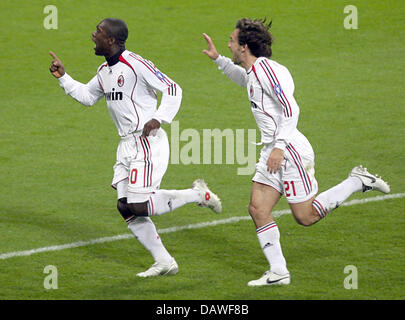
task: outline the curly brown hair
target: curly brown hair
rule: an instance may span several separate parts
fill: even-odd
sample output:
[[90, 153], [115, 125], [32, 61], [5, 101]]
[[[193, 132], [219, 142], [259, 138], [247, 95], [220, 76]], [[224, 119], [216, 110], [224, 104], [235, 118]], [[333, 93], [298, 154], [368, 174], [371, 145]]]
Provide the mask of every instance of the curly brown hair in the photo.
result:
[[271, 46], [273, 42], [273, 37], [269, 31], [272, 21], [267, 23], [265, 18], [264, 20], [258, 19], [252, 20], [248, 18], [242, 18], [237, 22], [236, 27], [239, 31], [238, 38], [239, 44], [242, 45], [247, 44], [250, 51], [255, 57], [265, 57], [270, 58], [272, 54]]

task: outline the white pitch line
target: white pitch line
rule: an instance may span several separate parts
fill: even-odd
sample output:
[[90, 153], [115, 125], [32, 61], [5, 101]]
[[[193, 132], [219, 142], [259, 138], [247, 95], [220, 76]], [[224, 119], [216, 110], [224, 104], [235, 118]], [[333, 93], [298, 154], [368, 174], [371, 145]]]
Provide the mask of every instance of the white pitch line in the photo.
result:
[[[23, 256], [29, 256], [35, 254], [44, 252], [57, 251], [102, 243], [134, 238], [132, 234], [128, 233], [114, 236], [100, 238], [86, 241], [80, 241], [61, 245], [57, 245], [22, 251], [17, 251], [0, 254], [0, 261], [14, 257]], [[157, 230], [159, 234], [176, 232], [191, 229], [197, 229], [206, 227], [238, 222], [244, 220], [250, 220], [251, 216], [237, 216], [230, 218], [188, 225], [171, 227]], [[341, 206], [349, 206], [387, 200], [401, 198], [405, 197], [405, 193], [399, 193], [397, 194], [393, 194], [361, 199], [357, 199], [345, 202]], [[277, 217], [291, 213], [290, 209], [274, 211], [272, 216]]]

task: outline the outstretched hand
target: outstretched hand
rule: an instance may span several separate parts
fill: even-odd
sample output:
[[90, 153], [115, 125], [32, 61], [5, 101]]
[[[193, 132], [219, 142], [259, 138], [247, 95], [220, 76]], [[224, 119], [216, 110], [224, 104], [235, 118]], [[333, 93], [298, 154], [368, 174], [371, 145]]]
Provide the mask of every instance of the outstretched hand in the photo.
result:
[[212, 59], [215, 60], [218, 58], [219, 54], [216, 49], [214, 44], [211, 38], [205, 33], [203, 33], [203, 36], [207, 43], [208, 49], [209, 50], [203, 50], [202, 52]]
[[58, 78], [62, 77], [65, 73], [65, 69], [63, 64], [59, 58], [51, 51], [48, 53], [52, 56], [53, 60], [49, 70], [51, 70], [50, 71], [54, 77]]

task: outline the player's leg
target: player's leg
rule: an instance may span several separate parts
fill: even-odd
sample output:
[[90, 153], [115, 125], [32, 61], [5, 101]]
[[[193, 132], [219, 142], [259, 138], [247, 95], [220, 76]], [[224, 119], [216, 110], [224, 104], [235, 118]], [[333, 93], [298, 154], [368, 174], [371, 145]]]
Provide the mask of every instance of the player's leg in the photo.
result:
[[274, 219], [272, 213], [273, 208], [279, 200], [281, 196], [280, 192], [274, 188], [268, 185], [261, 183], [253, 181], [251, 192], [250, 201], [248, 209], [250, 215], [255, 225], [256, 229], [259, 229], [268, 224], [274, 223]]
[[[128, 228], [135, 237], [145, 248], [152, 256], [155, 262], [147, 271], [136, 274], [139, 276], [144, 277], [151, 276], [176, 274], [178, 271], [177, 263], [164, 246], [153, 222], [148, 216], [138, 216], [134, 215], [129, 208], [127, 202], [128, 179], [124, 179], [117, 183], [116, 185], [118, 197], [117, 206], [118, 210], [128, 225]], [[140, 201], [140, 206], [143, 204]]]
[[210, 190], [204, 181], [200, 179], [196, 180], [189, 189], [177, 190], [169, 190], [159, 189], [160, 184], [168, 166], [170, 151], [167, 136], [164, 130], [160, 128], [155, 137], [137, 137], [138, 155], [130, 164], [129, 183], [129, 192], [149, 194], [145, 199], [146, 205], [128, 201], [129, 207], [134, 215], [151, 216], [165, 214], [183, 206], [189, 203], [196, 203], [204, 207], [208, 207], [219, 214], [222, 208], [220, 200], [218, 196]]
[[272, 216], [272, 209], [279, 200], [281, 195], [277, 190], [270, 186], [255, 182], [253, 182], [249, 207], [249, 212], [255, 224], [257, 236], [263, 252], [269, 263], [271, 272], [272, 271], [279, 274], [284, 274], [288, 272], [285, 259], [282, 253], [280, 242], [280, 235], [278, 227]]
[[339, 205], [353, 193], [361, 189], [361, 182], [356, 178], [350, 177], [336, 186], [322, 193], [316, 197], [318, 190], [318, 184], [315, 175], [314, 153], [312, 147], [304, 135], [297, 135], [292, 143], [286, 147], [285, 156], [286, 161], [283, 173], [283, 179], [284, 193], [289, 203], [294, 217], [298, 223], [305, 226], [309, 226], [315, 223], [324, 217], [327, 213], [335, 208]]
[[[154, 260], [154, 264], [150, 268], [143, 272], [136, 274], [140, 277], [147, 277], [163, 275], [175, 275], [178, 271], [178, 266], [175, 260], [167, 250], [163, 244], [162, 240], [158, 233], [154, 224], [150, 217], [147, 216], [147, 200], [148, 194], [144, 194], [128, 193], [128, 202], [127, 207], [133, 215], [127, 222], [130, 230], [138, 240], [151, 254]], [[142, 215], [138, 214], [140, 211]], [[142, 212], [142, 207], [144, 211]]]
[[126, 208], [134, 217], [127, 220], [129, 229], [147, 250], [151, 253], [155, 262], [148, 270], [137, 274], [136, 276], [145, 277], [176, 274], [178, 271], [178, 266], [174, 258], [172, 257], [163, 244], [154, 224], [150, 218], [151, 213], [150, 199], [153, 192], [157, 190], [168, 165], [168, 147], [162, 139], [162, 135], [158, 134], [157, 137], [151, 138], [136, 137], [134, 141], [133, 150], [133, 155], [129, 164], [129, 173], [127, 191], [127, 203]]
[[280, 233], [277, 225], [271, 213], [273, 208], [282, 195], [274, 188], [257, 182], [253, 182], [251, 196], [251, 200], [249, 206], [249, 212], [255, 224], [258, 239], [263, 252], [270, 265], [270, 270], [266, 271], [260, 279], [253, 280], [248, 283], [249, 286], [259, 286], [281, 284], [290, 284], [290, 276], [286, 265], [286, 261], [282, 252], [280, 241]]
[[154, 191], [152, 195], [150, 196], [148, 206], [148, 215], [161, 215], [172, 211], [189, 203], [196, 203], [202, 207], [208, 207], [217, 213], [221, 213], [222, 207], [221, 202], [218, 196], [210, 190], [204, 180], [200, 179], [194, 181], [191, 188], [180, 190], [166, 190], [162, 189]]
[[[337, 185], [321, 193], [317, 197], [313, 196], [308, 200], [302, 202], [292, 203], [290, 201], [290, 207], [295, 218], [298, 223], [304, 226], [310, 226], [322, 219], [330, 212], [339, 206], [351, 195], [355, 192], [361, 191], [362, 187], [361, 181], [357, 178], [353, 177], [349, 177]], [[295, 183], [299, 185], [299, 180]]]
[[[222, 209], [220, 200], [216, 194], [209, 190], [204, 181], [199, 179], [194, 182], [192, 188], [181, 190], [157, 190], [150, 194], [148, 199], [140, 203], [128, 203], [126, 198], [124, 199], [119, 199], [117, 205], [120, 212], [125, 213], [125, 215], [129, 217], [134, 216], [158, 216], [172, 211], [189, 203], [196, 203], [202, 207], [209, 207], [215, 212], [220, 213]], [[199, 188], [202, 184], [206, 188]]]
[[300, 224], [306, 226], [310, 226], [326, 216], [330, 212], [337, 208], [354, 193], [361, 191], [366, 192], [372, 190], [388, 193], [390, 189], [387, 183], [378, 176], [370, 173], [364, 168], [358, 166], [353, 169], [347, 178], [337, 185], [321, 193], [317, 196], [305, 201], [297, 203], [290, 203], [290, 206], [296, 220]]
[[389, 193], [389, 185], [379, 177], [370, 173], [364, 168], [360, 166], [353, 168], [348, 177], [337, 185], [323, 192], [316, 196], [318, 189], [318, 184], [315, 178], [315, 174], [314, 153], [311, 145], [304, 135], [300, 134], [295, 137], [294, 142], [287, 144], [285, 155], [286, 162], [283, 174], [284, 193], [289, 203], [294, 216], [297, 222], [305, 226], [310, 226], [326, 216], [330, 212], [338, 207], [355, 192], [374, 190]]
[[[156, 263], [147, 272], [139, 274], [141, 276], [148, 276], [164, 274], [173, 274], [177, 273], [178, 269], [177, 263], [171, 256], [165, 248], [153, 222], [147, 215], [147, 206], [144, 199], [129, 199], [128, 187], [130, 178], [129, 176], [131, 160], [137, 154], [138, 146], [135, 138], [129, 138], [121, 141], [117, 149], [117, 160], [114, 166], [114, 175], [112, 185], [117, 191], [118, 198], [117, 205], [118, 210], [128, 225], [129, 229], [143, 246], [150, 252]], [[131, 201], [139, 214], [134, 214], [134, 210], [130, 210], [129, 205]]]
[[249, 207], [249, 212], [256, 226], [256, 231], [259, 242], [264, 254], [270, 265], [270, 270], [266, 271], [260, 279], [249, 281], [248, 286], [257, 286], [287, 284], [290, 284], [290, 277], [280, 243], [280, 233], [277, 225], [273, 218], [272, 213], [273, 208], [280, 198], [282, 190], [281, 177], [280, 173], [274, 174], [270, 174], [267, 170], [267, 161], [270, 150], [266, 145], [262, 150], [260, 158], [256, 168], [258, 170], [253, 178], [253, 182]]
[[[132, 213], [135, 218], [129, 221], [129, 227], [131, 230], [151, 253], [156, 262], [146, 271], [138, 274], [138, 276], [145, 277], [177, 273], [178, 269], [177, 264], [164, 247], [161, 241], [151, 220], [146, 216], [158, 215], [170, 212], [188, 203], [196, 202], [201, 204], [203, 196], [200, 188], [193, 187], [189, 189], [181, 190], [159, 190], [160, 184], [168, 166], [169, 154], [169, 145], [167, 136], [163, 129], [159, 129], [155, 137], [138, 137], [136, 141], [137, 151], [136, 156], [129, 165], [128, 192], [126, 208]], [[207, 187], [205, 190], [211, 198], [216, 198]], [[144, 226], [148, 222], [148, 229]], [[141, 220], [143, 227], [139, 226]], [[143, 231], [149, 230], [147, 234]], [[143, 237], [144, 241], [139, 237]], [[154, 230], [151, 229], [153, 225]]]

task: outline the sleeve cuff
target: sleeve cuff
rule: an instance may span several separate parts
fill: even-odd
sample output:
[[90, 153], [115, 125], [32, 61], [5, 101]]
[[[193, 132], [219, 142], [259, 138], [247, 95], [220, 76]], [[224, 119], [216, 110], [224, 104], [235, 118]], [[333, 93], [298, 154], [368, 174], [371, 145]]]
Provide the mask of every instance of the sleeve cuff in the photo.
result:
[[213, 60], [216, 64], [218, 61], [221, 57], [220, 53], [217, 58], [214, 60]]
[[217, 65], [219, 69], [223, 69], [223, 68], [227, 63], [229, 58], [227, 58], [221, 55], [220, 55], [216, 58], [218, 59], [213, 60]]
[[70, 77], [65, 71], [64, 75], [59, 78], [58, 79], [59, 83], [62, 85], [68, 81]]
[[161, 117], [156, 116], [155, 114], [152, 119], [158, 120], [157, 121], [161, 124], [162, 123], [162, 119], [159, 118]]
[[274, 146], [274, 148], [277, 148], [282, 150], [285, 151], [286, 146], [286, 142], [283, 140], [280, 140], [276, 141], [276, 142]]

